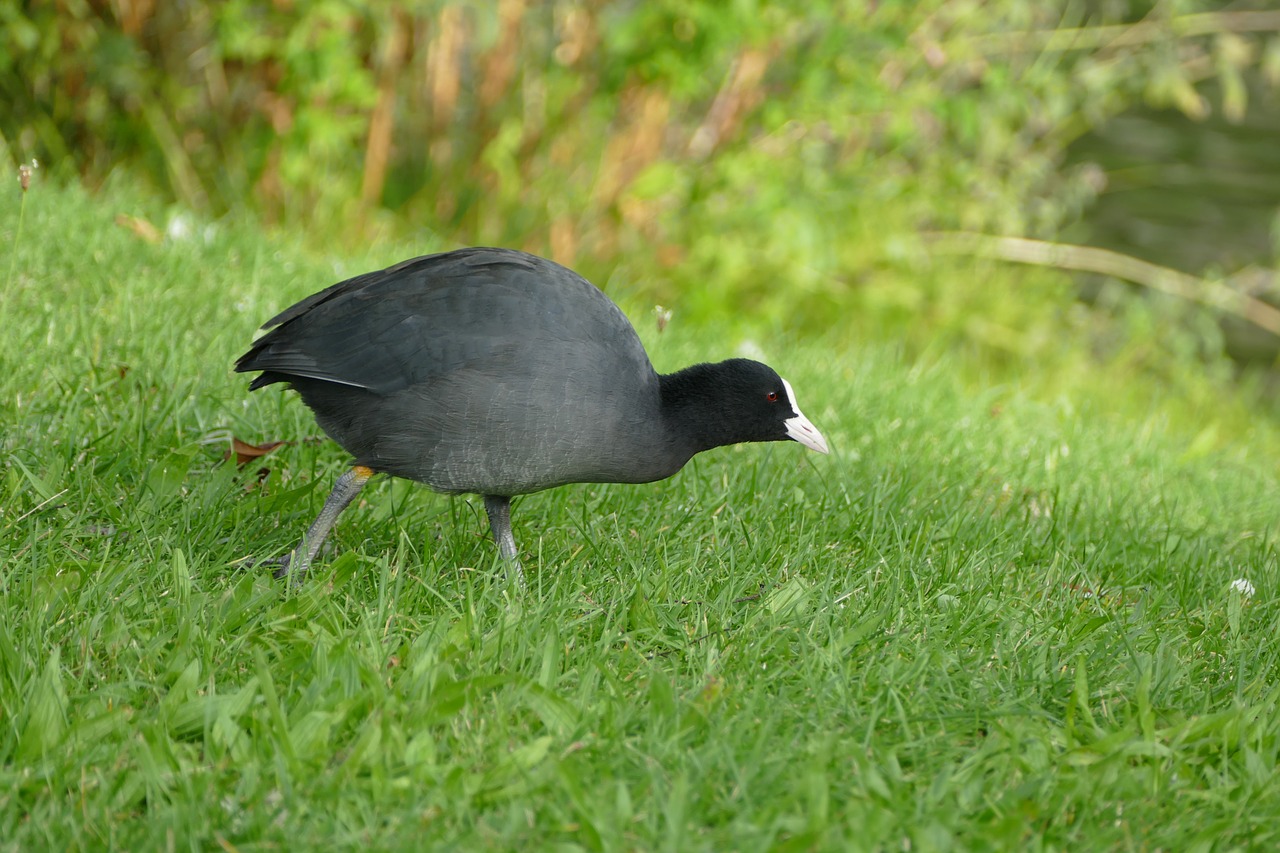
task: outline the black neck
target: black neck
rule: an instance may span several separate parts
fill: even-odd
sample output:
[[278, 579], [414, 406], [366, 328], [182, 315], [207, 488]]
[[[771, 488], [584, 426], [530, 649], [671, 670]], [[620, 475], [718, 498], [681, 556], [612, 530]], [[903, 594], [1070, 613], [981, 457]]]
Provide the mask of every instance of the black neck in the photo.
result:
[[723, 382], [719, 365], [703, 363], [691, 366], [675, 373], [660, 376], [659, 380], [663, 417], [670, 435], [677, 443], [685, 445], [695, 453], [739, 441], [730, 431], [733, 422], [717, 415], [724, 409]]

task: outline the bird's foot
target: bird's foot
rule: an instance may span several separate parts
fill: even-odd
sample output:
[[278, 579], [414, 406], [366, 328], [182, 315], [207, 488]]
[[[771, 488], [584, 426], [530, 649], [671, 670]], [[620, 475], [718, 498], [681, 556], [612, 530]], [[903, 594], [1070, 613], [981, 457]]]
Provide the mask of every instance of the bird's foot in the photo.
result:
[[[294, 552], [288, 552], [278, 557], [262, 561], [261, 566], [272, 568], [272, 577], [277, 580], [281, 580], [293, 577], [289, 567], [293, 561]], [[292, 578], [296, 582], [300, 582], [302, 577], [300, 572], [297, 578]]]
[[291, 551], [277, 557], [264, 559], [259, 559], [248, 557], [238, 562], [236, 569], [242, 571], [265, 569], [270, 569], [275, 580], [290, 579], [296, 584], [301, 582], [306, 572], [306, 567], [294, 565], [294, 557], [296, 552]]

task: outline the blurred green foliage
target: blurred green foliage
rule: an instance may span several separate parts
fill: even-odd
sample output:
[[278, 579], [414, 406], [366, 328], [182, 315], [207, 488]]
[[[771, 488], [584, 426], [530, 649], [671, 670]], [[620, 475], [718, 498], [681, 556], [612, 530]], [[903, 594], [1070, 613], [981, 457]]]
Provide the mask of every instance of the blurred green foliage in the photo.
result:
[[1206, 116], [1213, 87], [1226, 119], [1237, 119], [1249, 106], [1246, 80], [1280, 81], [1280, 15], [1266, 2], [1038, 2], [1034, 0], [885, 0], [874, 2], [671, 0], [613, 3], [590, 0], [384, 3], [373, 0], [178, 2], [60, 0], [0, 7], [0, 138], [13, 160], [31, 158], [94, 184], [123, 168], [182, 204], [214, 215], [245, 210], [324, 241], [368, 242], [389, 235], [429, 246], [494, 243], [548, 254], [603, 284], [615, 274], [646, 295], [694, 318], [727, 310], [804, 327], [844, 324], [852, 334], [900, 333], [911, 347], [971, 341], [989, 353], [1027, 357], [1053, 353], [1075, 294], [1066, 275], [1055, 271], [1009, 280], [998, 261], [932, 254], [922, 234], [950, 230], [1051, 239], [1078, 217], [1100, 189], [1096, 167], [1063, 164], [1071, 142], [1137, 103]]

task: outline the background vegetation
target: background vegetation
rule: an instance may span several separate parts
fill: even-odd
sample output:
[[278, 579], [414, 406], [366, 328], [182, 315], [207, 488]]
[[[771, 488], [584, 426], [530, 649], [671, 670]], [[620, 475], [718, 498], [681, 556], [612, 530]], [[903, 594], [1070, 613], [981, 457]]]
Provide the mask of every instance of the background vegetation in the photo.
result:
[[[1280, 437], [1274, 395], [1280, 191], [1275, 140], [1280, 16], [1268, 3], [774, 2], [218, 3], [60, 2], [0, 4], [0, 158], [29, 176], [0, 194], [0, 459], [0, 849], [375, 847], [627, 849], [1239, 849], [1272, 847], [1280, 804], [1280, 658], [1275, 650]], [[533, 586], [521, 595], [505, 586], [476, 505], [383, 481], [344, 520], [316, 584], [294, 595], [240, 564], [290, 547], [344, 461], [291, 394], [248, 394], [229, 366], [260, 322], [295, 299], [345, 276], [425, 251], [486, 242], [548, 254], [584, 272], [625, 305], [660, 368], [759, 350], [789, 377], [836, 451], [824, 460], [785, 446], [722, 451], [655, 487], [573, 487], [523, 499], [516, 520]], [[233, 437], [292, 442], [242, 469], [223, 460]], [[657, 303], [676, 312], [663, 334], [651, 319]]]
[[[970, 346], [991, 360], [1055, 359], [1064, 336], [1080, 337], [1067, 314], [1077, 292], [1066, 275], [1007, 274], [1002, 257], [1119, 276], [1176, 297], [1140, 320], [1089, 318], [1091, 345], [1111, 351], [1145, 322], [1157, 325], [1147, 365], [1157, 370], [1185, 350], [1222, 352], [1222, 337], [1202, 315], [1244, 315], [1262, 360], [1274, 359], [1280, 315], [1253, 300], [1275, 298], [1275, 274], [1231, 276], [1250, 265], [1274, 271], [1280, 206], [1275, 160], [1265, 153], [1237, 180], [1233, 208], [1253, 188], [1252, 215], [1232, 230], [1253, 235], [1244, 258], [1230, 239], [1219, 255], [1194, 255], [1183, 279], [1087, 253], [1012, 247], [989, 239], [1008, 236], [1132, 248], [1107, 241], [1116, 220], [1101, 220], [1103, 239], [1074, 227], [1101, 192], [1170, 183], [1160, 168], [1178, 160], [1142, 128], [1090, 157], [1087, 142], [1137, 106], [1239, 124], [1280, 109], [1280, 15], [1267, 3], [975, 0], [857, 3], [721, 2], [271, 3], [152, 2], [13, 4], [0, 13], [0, 135], [14, 160], [38, 157], [46, 171], [98, 183], [123, 170], [191, 210], [258, 217], [306, 232], [317, 245], [367, 246], [391, 235], [417, 246], [496, 244], [548, 254], [603, 284], [615, 279], [697, 319], [736, 313], [804, 330], [840, 325], [861, 338], [895, 337], [913, 348]], [[1154, 264], [1178, 267], [1178, 245], [1214, 242], [1212, 192], [1186, 183], [1180, 202], [1160, 200], [1121, 218], [1148, 224], [1170, 210], [1185, 210], [1183, 227], [1160, 242]], [[1124, 290], [1098, 280], [1088, 290], [1106, 305], [1125, 300]]]

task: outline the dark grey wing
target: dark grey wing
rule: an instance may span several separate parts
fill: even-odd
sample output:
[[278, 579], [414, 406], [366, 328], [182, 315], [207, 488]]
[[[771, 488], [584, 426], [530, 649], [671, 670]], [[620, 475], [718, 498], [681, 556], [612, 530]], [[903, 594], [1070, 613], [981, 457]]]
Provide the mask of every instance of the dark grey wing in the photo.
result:
[[429, 261], [436, 256], [428, 255], [408, 260], [381, 270], [361, 274], [337, 283], [305, 298], [282, 311], [263, 324], [260, 328], [264, 330], [283, 325], [306, 313], [318, 305], [384, 280], [413, 265]]
[[[272, 330], [255, 341], [250, 350], [238, 359], [235, 366], [237, 372], [264, 371], [250, 384], [250, 390], [299, 377], [319, 379], [357, 387], [365, 387], [357, 378], [343, 378], [341, 363], [346, 347], [332, 348], [332, 337], [344, 323], [349, 328], [357, 327], [357, 318], [351, 316], [353, 299], [366, 288], [374, 291], [387, 290], [416, 266], [428, 267], [439, 255], [429, 255], [409, 260], [382, 270], [363, 274], [337, 283], [294, 304], [267, 321], [261, 328]], [[321, 332], [318, 340], [311, 337], [317, 331]]]
[[[316, 379], [389, 395], [465, 368], [498, 364], [513, 357], [536, 357], [540, 347], [553, 360], [558, 340], [612, 340], [631, 356], [649, 362], [625, 315], [599, 290], [568, 269], [541, 258], [510, 250], [479, 248], [422, 257], [342, 282], [303, 300], [272, 319], [277, 326], [258, 340], [236, 363], [237, 372], [262, 371], [250, 389], [298, 377]], [[515, 341], [523, 353], [502, 352]]]
[[264, 330], [283, 325], [307, 313], [317, 306], [338, 298], [419, 274], [426, 276], [455, 276], [468, 270], [507, 266], [531, 270], [540, 262], [549, 264], [538, 257], [512, 250], [477, 247], [421, 256], [403, 261], [381, 270], [366, 273], [347, 279], [309, 296], [280, 312], [261, 326]]
[[336, 298], [279, 326], [258, 340], [236, 364], [236, 370], [242, 372], [260, 370], [264, 373], [250, 384], [251, 389], [297, 377], [321, 380], [385, 394], [403, 388], [412, 381], [415, 361], [433, 332], [429, 317], [413, 312], [410, 302], [425, 302], [421, 297], [409, 301], [383, 287], [384, 299], [371, 307], [353, 305], [351, 295]]

